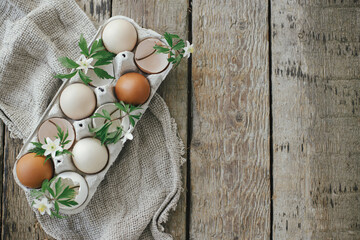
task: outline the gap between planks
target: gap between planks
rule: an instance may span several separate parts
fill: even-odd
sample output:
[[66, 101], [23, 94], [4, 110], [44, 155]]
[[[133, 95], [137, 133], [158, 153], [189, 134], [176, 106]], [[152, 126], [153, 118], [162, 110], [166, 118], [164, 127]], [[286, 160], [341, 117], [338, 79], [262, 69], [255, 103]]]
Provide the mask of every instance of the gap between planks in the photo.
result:
[[0, 158], [2, 161], [2, 163], [0, 165], [0, 175], [1, 181], [0, 179], [1, 184], [0, 189], [0, 218], [1, 222], [0, 229], [0, 236], [2, 236], [2, 232], [3, 224], [2, 225], [3, 220], [2, 215], [3, 217], [3, 190], [4, 180], [3, 175], [4, 175], [3, 171], [5, 162], [4, 156], [5, 140], [5, 128], [4, 124], [0, 119], [0, 147], [1, 145], [0, 154]]
[[273, 174], [273, 120], [272, 116], [273, 112], [272, 105], [272, 42], [271, 29], [272, 31], [271, 22], [271, 0], [268, 0], [268, 36], [269, 52], [268, 50], [269, 58], [269, 127], [270, 131], [269, 142], [269, 147], [270, 163], [269, 167], [270, 185], [270, 239], [272, 240], [273, 238], [273, 225], [274, 215], [273, 217], [274, 209], [273, 199], [274, 195]]
[[[185, 233], [186, 239], [190, 239], [190, 222], [191, 216], [190, 212], [191, 200], [191, 160], [190, 156], [191, 150], [192, 124], [193, 123], [192, 112], [192, 58], [188, 58], [188, 101], [187, 110], [188, 110], [187, 114], [188, 119], [187, 128], [187, 159], [186, 166], [187, 164], [186, 187], [186, 225], [186, 229]], [[188, 0], [188, 41], [192, 44], [192, 0]]]

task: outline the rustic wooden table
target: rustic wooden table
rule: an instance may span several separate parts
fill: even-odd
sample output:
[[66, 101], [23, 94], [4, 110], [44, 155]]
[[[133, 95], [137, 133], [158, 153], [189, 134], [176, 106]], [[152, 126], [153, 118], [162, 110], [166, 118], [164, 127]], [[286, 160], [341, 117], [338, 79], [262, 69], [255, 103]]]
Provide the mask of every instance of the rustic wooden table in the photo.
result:
[[[144, 27], [153, 29], [160, 33], [168, 32], [177, 33], [193, 42], [196, 50], [190, 63], [185, 61], [169, 75], [161, 87], [160, 91], [178, 125], [180, 134], [187, 147], [187, 163], [183, 168], [184, 192], [177, 208], [166, 225], [166, 230], [179, 239], [360, 239], [360, 72], [359, 68], [360, 40], [360, 3], [355, 0], [308, 1], [304, 0], [232, 0], [224, 1], [202, 0], [77, 0], [80, 7], [99, 25], [111, 16], [121, 14], [132, 18]], [[1, 196], [1, 233], [2, 239], [44, 239], [48, 238], [37, 223], [33, 213], [26, 203], [23, 193], [15, 183], [11, 172], [15, 158], [21, 146], [21, 141], [10, 139], [8, 130], [0, 122], [0, 159], [4, 159], [0, 169], [2, 175]]]

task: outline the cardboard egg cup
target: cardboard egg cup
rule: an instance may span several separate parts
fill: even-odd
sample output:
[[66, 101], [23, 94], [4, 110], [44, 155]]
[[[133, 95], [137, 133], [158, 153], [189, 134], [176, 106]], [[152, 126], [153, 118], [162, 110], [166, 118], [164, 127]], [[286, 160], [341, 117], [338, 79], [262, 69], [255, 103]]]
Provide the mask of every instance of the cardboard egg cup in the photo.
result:
[[[141, 113], [144, 113], [148, 105], [159, 86], [168, 74], [172, 67], [170, 63], [165, 70], [157, 74], [146, 74], [140, 71], [136, 65], [134, 59], [134, 52], [124, 51], [116, 55], [112, 64], [101, 67], [116, 79], [100, 79], [94, 74], [89, 73], [93, 70], [89, 70], [88, 76], [92, 79], [95, 86], [88, 86], [95, 92], [97, 103], [97, 109], [104, 104], [119, 102], [114, 94], [114, 87], [119, 77], [128, 72], [137, 72], [142, 74], [148, 79], [151, 89], [150, 96], [145, 104], [141, 105]], [[89, 117], [79, 120], [74, 120], [67, 117], [62, 111], [59, 104], [59, 99], [62, 91], [69, 85], [75, 83], [83, 83], [76, 74], [72, 79], [66, 79], [45, 111], [36, 128], [27, 139], [19, 153], [13, 169], [14, 178], [16, 182], [24, 191], [29, 192], [31, 189], [21, 184], [17, 176], [16, 169], [17, 161], [25, 154], [34, 147], [30, 142], [38, 142], [37, 132], [42, 123], [48, 119], [56, 117], [63, 118], [69, 121], [74, 127], [76, 139], [70, 150], [71, 151], [76, 142], [87, 137], [93, 137], [95, 133], [90, 133], [88, 125], [92, 126], [93, 120]], [[97, 188], [111, 166], [117, 158], [123, 147], [122, 141], [116, 142], [118, 143], [106, 145], [109, 153], [109, 157], [108, 162], [104, 169], [95, 174], [87, 174], [82, 172], [75, 167], [70, 154], [66, 154], [58, 156], [52, 159], [55, 172], [54, 177], [63, 172], [75, 172], [83, 176], [87, 183], [89, 190], [87, 198], [83, 204], [71, 210], [61, 208], [60, 213], [69, 215], [78, 213], [83, 211], [92, 198]], [[143, 28], [131, 19], [123, 16], [114, 16], [101, 26], [94, 37], [90, 42], [88, 47], [90, 47], [95, 40], [101, 38], [101, 34], [104, 27], [109, 21], [120, 19], [126, 20], [133, 24], [138, 34], [137, 44], [144, 39], [152, 37], [153, 38], [162, 39], [161, 35], [152, 30]]]

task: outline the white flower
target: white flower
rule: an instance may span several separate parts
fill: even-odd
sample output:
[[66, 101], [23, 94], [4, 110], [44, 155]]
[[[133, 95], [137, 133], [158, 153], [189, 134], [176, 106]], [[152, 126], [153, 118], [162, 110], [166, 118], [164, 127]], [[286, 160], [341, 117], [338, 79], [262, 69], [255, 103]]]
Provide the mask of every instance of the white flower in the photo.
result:
[[49, 210], [53, 207], [53, 203], [49, 203], [47, 198], [42, 198], [41, 201], [34, 199], [34, 203], [33, 207], [37, 209], [40, 213], [42, 215], [44, 215], [45, 211], [48, 215], [51, 215], [51, 210]]
[[131, 132], [133, 128], [134, 127], [130, 127], [129, 129], [124, 135], [122, 139], [122, 143], [124, 144], [125, 143], [127, 139], [132, 140], [133, 138], [133, 136]]
[[46, 156], [50, 154], [51, 154], [52, 158], [55, 158], [56, 154], [57, 150], [58, 151], [62, 152], [63, 150], [63, 149], [60, 145], [60, 139], [55, 139], [53, 142], [48, 136], [46, 139], [46, 143], [48, 144], [44, 144], [43, 143], [42, 148], [46, 150], [44, 154]]
[[189, 44], [191, 43], [188, 41], [186, 41], [186, 47], [183, 48], [185, 52], [184, 54], [184, 58], [185, 57], [189, 58], [190, 56], [190, 54], [192, 54], [194, 50], [193, 44]]
[[83, 55], [81, 55], [81, 59], [75, 62], [80, 65], [80, 66], [75, 69], [80, 70], [84, 70], [84, 72], [86, 75], [89, 68], [93, 69], [94, 67], [90, 65], [92, 63], [93, 59], [93, 58], [88, 59]]
[[122, 120], [121, 125], [124, 132], [128, 131], [130, 127], [130, 121], [128, 116], [125, 116]]

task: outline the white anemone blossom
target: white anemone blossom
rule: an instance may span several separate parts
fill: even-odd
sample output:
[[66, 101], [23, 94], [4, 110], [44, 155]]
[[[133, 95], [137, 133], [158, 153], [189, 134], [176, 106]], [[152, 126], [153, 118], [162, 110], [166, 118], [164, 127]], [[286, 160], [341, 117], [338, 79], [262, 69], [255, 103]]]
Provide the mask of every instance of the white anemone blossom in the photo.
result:
[[87, 74], [88, 69], [92, 69], [94, 68], [91, 64], [93, 60], [93, 58], [90, 58], [88, 59], [83, 55], [82, 54], [80, 60], [76, 61], [76, 63], [80, 66], [75, 69], [80, 70], [84, 70], [84, 73]]
[[131, 132], [133, 128], [134, 127], [129, 127], [128, 132], [127, 130], [123, 137], [121, 141], [122, 141], [123, 145], [125, 143], [127, 139], [132, 140], [133, 138], [133, 136]]
[[184, 54], [184, 58], [185, 57], [189, 58], [190, 56], [190, 54], [192, 54], [194, 50], [193, 44], [189, 44], [191, 43], [188, 41], [186, 41], [186, 47], [183, 48], [185, 52]]
[[44, 144], [43, 143], [42, 148], [46, 150], [44, 154], [45, 156], [49, 156], [47, 155], [51, 154], [52, 158], [55, 158], [56, 154], [57, 151], [62, 152], [63, 150], [63, 149], [60, 145], [60, 139], [55, 139], [53, 142], [48, 136], [46, 139], [46, 144]]
[[37, 209], [40, 213], [42, 215], [44, 215], [45, 211], [48, 215], [51, 215], [51, 208], [53, 207], [53, 203], [49, 203], [47, 198], [43, 198], [40, 200], [34, 199], [34, 203], [33, 207]]

